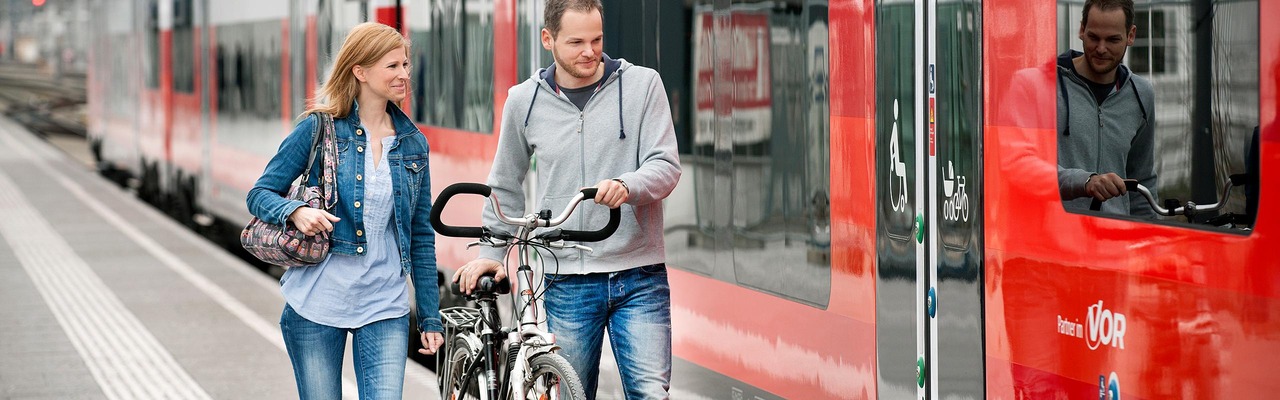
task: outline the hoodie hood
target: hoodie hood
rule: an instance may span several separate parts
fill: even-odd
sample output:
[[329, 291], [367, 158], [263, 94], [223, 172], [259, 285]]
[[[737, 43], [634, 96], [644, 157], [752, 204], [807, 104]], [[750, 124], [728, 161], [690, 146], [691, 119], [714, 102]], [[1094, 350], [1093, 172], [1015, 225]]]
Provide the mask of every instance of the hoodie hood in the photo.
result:
[[[602, 63], [604, 67], [603, 83], [597, 89], [597, 93], [601, 89], [611, 84], [614, 80], [618, 80], [618, 95], [617, 99], [619, 115], [619, 139], [626, 139], [626, 131], [623, 117], [623, 94], [621, 81], [622, 73], [632, 65], [624, 59], [613, 59], [602, 53]], [[555, 71], [557, 66], [554, 61], [549, 67], [543, 68], [529, 78], [537, 81], [540, 87], [544, 87], [567, 101], [555, 80]], [[523, 126], [527, 127], [540, 90], [535, 89], [534, 93], [524, 120]]]
[[[555, 72], [558, 66], [554, 61], [550, 66], [541, 69], [534, 75], [537, 79], [548, 85], [550, 89], [558, 93], [560, 92], [559, 86], [555, 80]], [[606, 54], [602, 53], [601, 62], [605, 67], [603, 76], [606, 85], [615, 73], [623, 69], [624, 63], [630, 65], [623, 60], [616, 60], [611, 58]]]
[[[1083, 51], [1069, 50], [1058, 56], [1057, 63], [1060, 70], [1065, 69], [1072, 76], [1079, 76], [1073, 61], [1076, 58], [1084, 55]], [[1130, 78], [1131, 73], [1128, 67], [1122, 63], [1117, 66], [1116, 72], [1115, 89], [1121, 88], [1126, 81]]]

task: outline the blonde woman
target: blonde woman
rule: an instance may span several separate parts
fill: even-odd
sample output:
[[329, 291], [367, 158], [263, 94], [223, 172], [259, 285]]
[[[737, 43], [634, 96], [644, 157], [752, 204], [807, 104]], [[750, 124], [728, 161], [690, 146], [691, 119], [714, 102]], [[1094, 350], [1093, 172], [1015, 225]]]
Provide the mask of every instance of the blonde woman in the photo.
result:
[[[280, 147], [246, 198], [250, 213], [270, 223], [282, 224], [287, 220], [309, 235], [329, 231], [333, 244], [330, 256], [318, 265], [289, 269], [281, 279], [285, 304], [280, 323], [302, 400], [341, 398], [341, 368], [348, 333], [352, 336], [353, 358], [361, 399], [401, 399], [408, 346], [410, 296], [405, 277], [410, 276], [414, 285], [424, 355], [434, 353], [442, 342], [433, 231], [430, 224], [430, 183], [427, 140], [397, 105], [408, 94], [410, 42], [391, 27], [375, 23], [355, 25], [345, 40], [315, 106], [303, 113], [301, 120]], [[337, 148], [337, 202], [331, 213], [282, 197], [307, 165], [314, 131], [319, 127], [321, 114], [332, 115]], [[318, 182], [322, 167], [312, 168], [308, 182]]]

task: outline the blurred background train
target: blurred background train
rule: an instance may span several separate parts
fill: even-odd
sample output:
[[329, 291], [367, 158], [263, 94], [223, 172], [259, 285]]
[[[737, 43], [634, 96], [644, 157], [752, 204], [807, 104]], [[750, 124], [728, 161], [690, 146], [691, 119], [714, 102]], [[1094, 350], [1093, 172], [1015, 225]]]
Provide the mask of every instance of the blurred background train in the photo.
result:
[[[605, 0], [605, 52], [661, 71], [671, 105], [685, 175], [665, 205], [676, 361], [672, 384], [683, 393], [713, 399], [920, 398], [925, 399], [1166, 398], [1265, 398], [1280, 390], [1272, 376], [1280, 349], [1280, 213], [1267, 210], [1280, 204], [1280, 128], [1276, 121], [1280, 80], [1280, 26], [1260, 23], [1280, 14], [1280, 2], [1252, 0], [1137, 0], [1137, 40], [1127, 53], [1126, 65], [1153, 82], [1160, 200], [1215, 204], [1232, 174], [1247, 174], [1221, 212], [1147, 220], [1063, 209], [1057, 190], [1054, 56], [1080, 46], [1077, 36], [1082, 0]], [[193, 228], [227, 238], [249, 219], [244, 196], [325, 76], [346, 30], [371, 19], [400, 28], [413, 42], [412, 96], [402, 105], [431, 142], [434, 190], [455, 182], [483, 182], [492, 161], [506, 90], [553, 60], [539, 45], [542, 0], [193, 0], [78, 1], [86, 6], [89, 138], [99, 169]], [[459, 240], [439, 238], [439, 264], [446, 273], [474, 256]], [[449, 221], [477, 222], [481, 202], [459, 204]], [[0, 21], [11, 54], [22, 16]]]

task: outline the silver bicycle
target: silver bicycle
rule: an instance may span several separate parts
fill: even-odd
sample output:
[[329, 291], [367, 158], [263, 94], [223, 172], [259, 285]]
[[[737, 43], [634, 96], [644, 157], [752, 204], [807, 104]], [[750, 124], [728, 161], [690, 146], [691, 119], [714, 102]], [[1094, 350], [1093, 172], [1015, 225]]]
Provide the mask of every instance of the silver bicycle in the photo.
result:
[[[573, 248], [591, 251], [588, 247], [567, 242], [590, 242], [602, 240], [613, 234], [620, 222], [620, 209], [610, 209], [610, 220], [604, 228], [596, 231], [552, 230], [533, 236], [535, 228], [555, 228], [567, 220], [579, 203], [596, 195], [596, 188], [582, 189], [558, 216], [552, 217], [549, 209], [519, 217], [510, 217], [505, 214], [489, 186], [473, 183], [458, 183], [444, 189], [433, 207], [431, 221], [437, 233], [445, 236], [479, 238], [467, 246], [515, 247], [519, 252], [520, 265], [515, 275], [518, 286], [513, 298], [518, 326], [502, 326], [497, 307], [497, 297], [510, 293], [510, 284], [505, 280], [496, 282], [492, 275], [482, 276], [470, 295], [462, 294], [457, 283], [452, 284], [453, 292], [476, 302], [477, 307], [453, 307], [440, 310], [446, 339], [442, 356], [437, 358], [437, 371], [444, 400], [470, 399], [489, 400], [530, 399], [561, 399], [584, 400], [586, 396], [578, 376], [566, 359], [560, 355], [553, 335], [541, 328], [536, 314], [545, 285], [538, 291], [529, 259], [537, 249]], [[498, 234], [481, 227], [457, 227], [443, 224], [440, 214], [451, 197], [458, 194], [474, 194], [487, 197], [501, 222], [516, 227], [515, 235]]]

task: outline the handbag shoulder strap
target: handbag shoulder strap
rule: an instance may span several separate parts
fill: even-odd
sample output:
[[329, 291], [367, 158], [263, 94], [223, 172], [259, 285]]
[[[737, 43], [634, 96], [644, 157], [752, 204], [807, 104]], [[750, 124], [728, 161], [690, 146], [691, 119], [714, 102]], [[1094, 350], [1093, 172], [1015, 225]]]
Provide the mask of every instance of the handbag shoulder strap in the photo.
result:
[[300, 176], [302, 185], [306, 187], [310, 172], [315, 161], [316, 150], [321, 138], [321, 127], [323, 119], [319, 118], [320, 112], [316, 112], [311, 115], [317, 118], [317, 122], [313, 131], [313, 139], [310, 146], [310, 151], [307, 159], [308, 161], [307, 165], [303, 172]]
[[321, 152], [322, 172], [321, 181], [319, 186], [324, 200], [324, 210], [332, 210], [337, 201], [336, 180], [336, 165], [338, 161], [336, 146], [334, 123], [332, 115], [327, 113], [320, 112], [320, 135], [322, 138], [323, 151]]

